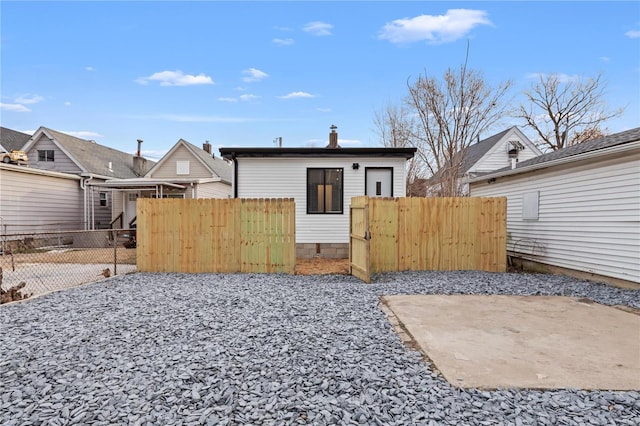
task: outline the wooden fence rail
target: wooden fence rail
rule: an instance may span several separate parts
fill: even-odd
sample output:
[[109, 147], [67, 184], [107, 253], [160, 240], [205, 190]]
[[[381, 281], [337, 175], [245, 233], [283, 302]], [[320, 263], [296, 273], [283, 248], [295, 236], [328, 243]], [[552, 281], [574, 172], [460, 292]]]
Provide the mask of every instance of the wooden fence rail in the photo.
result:
[[293, 199], [138, 199], [137, 201], [137, 269], [142, 272], [185, 272], [189, 273], [212, 272], [295, 273], [295, 207]]
[[506, 272], [506, 198], [377, 198], [357, 197], [365, 200], [369, 209], [370, 255], [371, 273], [410, 270], [479, 270], [495, 272]]

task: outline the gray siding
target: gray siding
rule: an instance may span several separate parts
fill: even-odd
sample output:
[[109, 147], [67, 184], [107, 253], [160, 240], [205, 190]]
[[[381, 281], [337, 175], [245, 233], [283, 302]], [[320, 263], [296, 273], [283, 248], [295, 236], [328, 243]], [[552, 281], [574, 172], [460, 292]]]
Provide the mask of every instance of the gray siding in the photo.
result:
[[[159, 165], [148, 177], [159, 179], [168, 179], [205, 178], [214, 177], [211, 171], [195, 156], [184, 146], [181, 145], [168, 157], [163, 160]], [[183, 174], [178, 175], [176, 172], [176, 167], [177, 161], [189, 161], [190, 166], [189, 175]]]
[[209, 183], [201, 183], [196, 186], [196, 198], [227, 198], [232, 196], [232, 190], [231, 185], [221, 182], [211, 182]]
[[[60, 148], [43, 134], [33, 145], [27, 153], [30, 167], [41, 169], [66, 173], [78, 174], [82, 172], [82, 171]], [[38, 150], [54, 150], [54, 162], [48, 162], [38, 161]]]
[[[522, 257], [542, 263], [636, 282], [640, 282], [640, 155], [637, 149], [630, 153], [551, 167], [511, 176], [500, 177], [492, 184], [482, 180], [471, 184], [471, 196], [506, 196], [508, 200], [507, 212], [508, 248]], [[523, 219], [523, 194], [539, 191], [538, 220]]]
[[44, 231], [71, 230], [79, 230], [84, 228], [83, 219], [83, 193], [80, 187], [79, 179], [75, 176], [54, 176], [35, 170], [31, 171], [24, 167], [0, 165], [0, 216], [2, 220], [3, 230], [10, 233]]

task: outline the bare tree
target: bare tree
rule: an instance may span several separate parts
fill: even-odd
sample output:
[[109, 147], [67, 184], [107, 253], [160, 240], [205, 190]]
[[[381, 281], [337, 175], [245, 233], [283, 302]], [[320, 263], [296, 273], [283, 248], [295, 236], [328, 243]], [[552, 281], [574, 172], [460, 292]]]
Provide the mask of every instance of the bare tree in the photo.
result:
[[414, 83], [408, 83], [409, 93], [404, 103], [413, 111], [416, 116], [412, 137], [419, 147], [419, 156], [432, 176], [431, 180], [438, 188], [437, 194], [443, 196], [456, 196], [465, 195], [462, 167], [464, 163], [467, 150], [479, 137], [479, 135], [495, 124], [505, 113], [507, 104], [502, 101], [512, 84], [509, 80], [494, 88], [487, 83], [481, 72], [467, 69], [466, 63], [458, 70], [448, 69], [445, 73], [442, 81], [421, 74]]
[[[414, 121], [406, 107], [403, 105], [394, 105], [388, 102], [387, 105], [380, 110], [374, 112], [374, 123], [376, 132], [383, 146], [388, 147], [411, 147], [415, 146], [411, 136], [413, 131]], [[423, 164], [417, 156], [415, 156], [407, 162], [406, 194], [409, 196], [421, 195], [417, 187], [417, 183], [422, 180], [425, 176]]]
[[532, 84], [530, 89], [524, 93], [529, 105], [520, 105], [515, 117], [523, 119], [528, 127], [532, 128], [538, 136], [541, 147], [551, 150], [556, 150], [592, 139], [594, 135], [604, 134], [601, 125], [609, 119], [619, 116], [624, 112], [622, 108], [611, 111], [607, 110], [603, 97], [605, 93], [606, 84], [601, 73], [595, 78], [564, 78], [559, 74], [540, 75], [537, 81]]

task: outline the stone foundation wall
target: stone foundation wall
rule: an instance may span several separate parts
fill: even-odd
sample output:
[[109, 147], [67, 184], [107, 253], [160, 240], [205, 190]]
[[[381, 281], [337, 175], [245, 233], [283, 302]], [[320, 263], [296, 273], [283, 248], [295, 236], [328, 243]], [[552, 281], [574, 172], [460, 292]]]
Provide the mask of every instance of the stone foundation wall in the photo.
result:
[[296, 257], [301, 258], [312, 258], [316, 257], [327, 258], [349, 258], [349, 243], [296, 243]]

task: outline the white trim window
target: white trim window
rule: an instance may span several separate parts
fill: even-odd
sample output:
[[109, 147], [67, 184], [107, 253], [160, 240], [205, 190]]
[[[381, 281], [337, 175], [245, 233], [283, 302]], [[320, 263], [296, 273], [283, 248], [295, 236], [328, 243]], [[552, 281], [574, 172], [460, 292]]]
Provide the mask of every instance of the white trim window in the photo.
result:
[[523, 193], [522, 220], [538, 220], [539, 216], [539, 191], [532, 191], [534, 192]]

